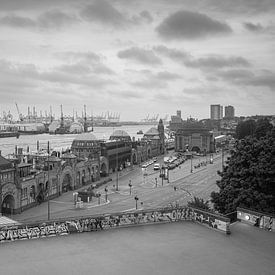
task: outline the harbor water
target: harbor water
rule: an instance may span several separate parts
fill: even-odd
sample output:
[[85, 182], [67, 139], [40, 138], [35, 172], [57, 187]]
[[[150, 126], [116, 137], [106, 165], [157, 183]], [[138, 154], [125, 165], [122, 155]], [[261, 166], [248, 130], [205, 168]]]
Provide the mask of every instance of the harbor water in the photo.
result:
[[[46, 149], [49, 140], [51, 150], [65, 150], [71, 147], [72, 142], [78, 134], [53, 135], [45, 134], [40, 134], [38, 135], [22, 135], [18, 138], [15, 137], [3, 138], [0, 139], [0, 150], [3, 156], [6, 156], [13, 153], [15, 150], [15, 145], [19, 148], [23, 148], [24, 151], [26, 151], [28, 146], [30, 151], [37, 151], [37, 141], [39, 141], [39, 149]], [[158, 127], [153, 125], [124, 125], [117, 127], [94, 127], [93, 133], [97, 139], [101, 139], [108, 140], [115, 130], [123, 130], [127, 132], [133, 140], [133, 136], [137, 140], [142, 138], [144, 135], [136, 133], [141, 130], [145, 134], [149, 129], [153, 127]]]

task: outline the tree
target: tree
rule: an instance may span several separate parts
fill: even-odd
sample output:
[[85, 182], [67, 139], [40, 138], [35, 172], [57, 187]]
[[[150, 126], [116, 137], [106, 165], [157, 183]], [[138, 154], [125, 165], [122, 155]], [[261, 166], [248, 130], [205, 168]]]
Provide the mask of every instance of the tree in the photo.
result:
[[237, 207], [242, 207], [264, 212], [269, 212], [271, 213], [275, 211], [275, 156], [274, 131], [270, 131], [267, 135], [258, 139], [254, 137], [250, 136], [238, 141], [235, 150], [231, 152], [231, 155], [223, 172], [218, 172], [222, 179], [216, 182], [221, 191], [211, 193], [211, 200], [213, 203], [215, 209], [222, 213], [229, 213], [235, 211]]
[[263, 119], [259, 119], [256, 123], [255, 131], [254, 133], [256, 138], [258, 139], [265, 136], [272, 130], [273, 126], [269, 121], [267, 118], [261, 118]]
[[208, 204], [209, 203], [208, 201], [204, 201], [204, 199], [197, 197], [194, 196], [194, 197], [191, 202], [188, 202], [188, 206], [193, 207], [194, 207], [205, 210], [210, 211], [210, 208]]
[[238, 123], [237, 127], [236, 128], [236, 135], [237, 139], [242, 139], [246, 137], [246, 136], [253, 135], [255, 131], [256, 127], [256, 122], [253, 120], [252, 119]]

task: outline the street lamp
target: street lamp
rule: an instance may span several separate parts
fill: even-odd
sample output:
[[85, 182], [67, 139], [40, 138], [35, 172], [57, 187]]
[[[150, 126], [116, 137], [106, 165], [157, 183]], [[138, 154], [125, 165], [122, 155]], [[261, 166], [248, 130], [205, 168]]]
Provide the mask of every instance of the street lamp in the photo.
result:
[[116, 139], [116, 191], [118, 191], [118, 142]]
[[97, 193], [98, 201], [98, 205], [100, 205], [100, 201], [101, 193]]
[[136, 211], [137, 209], [137, 203], [139, 199], [136, 195], [134, 198], [136, 202]]
[[224, 170], [224, 143], [221, 143], [222, 159], [222, 173]]
[[193, 166], [192, 161], [193, 157], [193, 153], [191, 151], [191, 168], [190, 172], [193, 173]]
[[107, 203], [108, 195], [108, 190], [106, 186], [104, 190], [105, 190], [105, 200]]
[[129, 180], [129, 184], [128, 185], [130, 189], [130, 196], [131, 194], [131, 189], [132, 187], [131, 180]]
[[50, 144], [48, 140], [47, 147], [47, 151], [48, 155], [47, 157], [48, 163], [47, 168], [48, 172], [47, 170], [48, 178], [48, 191], [47, 189], [48, 193], [47, 199], [48, 211], [48, 220], [50, 220], [50, 202], [49, 198], [50, 182], [49, 177], [50, 179], [49, 164], [49, 160], [50, 148]]
[[165, 174], [165, 169], [163, 165], [160, 170], [160, 176], [162, 179], [162, 187], [163, 185], [163, 181]]

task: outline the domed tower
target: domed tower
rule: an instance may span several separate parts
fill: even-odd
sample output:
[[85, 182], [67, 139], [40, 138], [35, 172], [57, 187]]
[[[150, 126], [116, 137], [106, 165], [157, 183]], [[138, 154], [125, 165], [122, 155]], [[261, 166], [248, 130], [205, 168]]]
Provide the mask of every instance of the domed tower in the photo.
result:
[[160, 153], [163, 154], [164, 154], [165, 148], [165, 142], [164, 138], [165, 140], [164, 129], [164, 125], [162, 119], [159, 120], [158, 129], [160, 140]]

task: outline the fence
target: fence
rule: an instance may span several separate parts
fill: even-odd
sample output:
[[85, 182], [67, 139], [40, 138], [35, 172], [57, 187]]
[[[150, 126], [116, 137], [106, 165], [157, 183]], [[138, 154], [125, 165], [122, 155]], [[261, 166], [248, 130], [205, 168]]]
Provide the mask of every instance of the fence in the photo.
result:
[[194, 208], [188, 207], [181, 207], [177, 208], [169, 208], [159, 209], [143, 210], [132, 212], [125, 212], [92, 216], [75, 217], [63, 219], [47, 221], [42, 221], [30, 224], [25, 224], [14, 226], [8, 226], [0, 228], [0, 242], [19, 240], [40, 238], [44, 237], [66, 235], [74, 233], [88, 232], [128, 226], [133, 226], [149, 224], [165, 223], [183, 221], [193, 221], [225, 233], [230, 234], [229, 226], [230, 222], [228, 218]]

